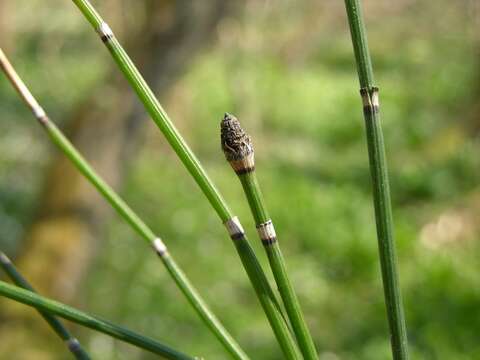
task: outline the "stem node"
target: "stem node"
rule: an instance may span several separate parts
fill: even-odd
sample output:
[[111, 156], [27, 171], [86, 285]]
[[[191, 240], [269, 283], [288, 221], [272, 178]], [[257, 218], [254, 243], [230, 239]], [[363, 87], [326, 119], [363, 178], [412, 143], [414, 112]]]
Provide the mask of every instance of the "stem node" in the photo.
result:
[[373, 86], [371, 87], [365, 87], [360, 89], [361, 96], [363, 105], [363, 110], [365, 115], [375, 114], [379, 112], [379, 91], [378, 87]]

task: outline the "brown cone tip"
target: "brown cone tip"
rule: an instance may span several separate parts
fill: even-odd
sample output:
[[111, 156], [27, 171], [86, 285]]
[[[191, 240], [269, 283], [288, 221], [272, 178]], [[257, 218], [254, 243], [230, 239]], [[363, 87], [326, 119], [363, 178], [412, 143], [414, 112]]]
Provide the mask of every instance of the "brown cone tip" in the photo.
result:
[[227, 161], [242, 160], [254, 151], [250, 136], [244, 131], [236, 117], [227, 113], [226, 112], [223, 119], [221, 122], [221, 141], [222, 149], [226, 157]]

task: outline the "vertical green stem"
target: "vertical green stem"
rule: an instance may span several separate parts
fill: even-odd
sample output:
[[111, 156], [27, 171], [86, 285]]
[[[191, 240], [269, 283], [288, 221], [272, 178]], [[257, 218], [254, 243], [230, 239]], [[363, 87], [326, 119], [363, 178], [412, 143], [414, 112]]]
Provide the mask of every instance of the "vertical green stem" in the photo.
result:
[[35, 308], [39, 311], [56, 315], [63, 318], [97, 331], [101, 332], [147, 351], [160, 355], [166, 359], [179, 360], [194, 360], [193, 357], [184, 354], [158, 342], [155, 340], [138, 334], [134, 332], [104, 320], [50, 299], [41, 296], [33, 292], [16, 287], [0, 281], [0, 295]]
[[[73, 337], [60, 321], [52, 315], [42, 310], [38, 310], [39, 313], [50, 326], [57, 335], [64, 341], [70, 352], [74, 355], [76, 359], [83, 360], [89, 360], [90, 358], [77, 339]], [[12, 281], [18, 286], [29, 291], [36, 292], [32, 287], [16, 268], [7, 256], [2, 252], [0, 252], [0, 266]]]
[[256, 176], [253, 146], [250, 137], [245, 132], [236, 118], [230, 114], [226, 114], [221, 123], [221, 145], [227, 159], [238, 176], [241, 182], [256, 224], [257, 230], [268, 257], [275, 280], [300, 348], [304, 358], [310, 360], [318, 359], [314, 343], [306, 323], [296, 294], [287, 272], [285, 261], [278, 242], [273, 224], [268, 213]]
[[234, 359], [248, 359], [248, 357], [203, 301], [196, 290], [180, 269], [168, 251], [166, 246], [128, 205], [123, 200], [95, 171], [64, 135], [48, 117], [16, 72], [0, 48], [0, 66], [20, 95], [52, 140], [74, 165], [91, 183], [129, 225], [145, 240], [150, 243], [189, 302], [203, 321]]
[[112, 31], [91, 4], [86, 0], [72, 0], [99, 35], [119, 68], [156, 124], [164, 135], [170, 145], [196, 182], [228, 230], [231, 237], [234, 241], [239, 256], [273, 330], [284, 351], [289, 348], [288, 353], [292, 354], [296, 352], [292, 347], [294, 343], [286, 336], [288, 327], [283, 318], [281, 310], [260, 264], [237, 218], [232, 214], [225, 201], [212, 182], [194, 154], [173, 124], [169, 117], [128, 55], [115, 37]]
[[388, 176], [384, 143], [379, 113], [378, 89], [374, 84], [373, 72], [360, 0], [345, 0], [360, 85], [360, 91], [363, 103], [363, 108], [366, 127], [366, 133], [372, 182], [379, 251], [387, 314], [389, 323], [393, 356], [395, 360], [405, 360], [409, 358], [407, 334], [398, 274], [397, 269], [397, 263], [393, 233], [393, 223]]

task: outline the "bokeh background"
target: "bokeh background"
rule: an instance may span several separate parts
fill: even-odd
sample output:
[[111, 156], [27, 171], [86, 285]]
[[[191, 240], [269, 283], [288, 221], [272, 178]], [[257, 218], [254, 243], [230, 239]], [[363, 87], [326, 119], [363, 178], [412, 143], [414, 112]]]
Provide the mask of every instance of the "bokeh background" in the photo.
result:
[[[225, 111], [236, 114], [251, 134], [256, 147], [257, 171], [297, 291], [323, 360], [352, 359], [378, 360], [391, 358], [380, 275], [363, 120], [351, 44], [342, 1], [247, 0], [242, 2], [170, 0], [103, 0], [94, 2], [158, 94], [162, 103], [234, 211], [239, 215], [263, 264], [267, 264], [238, 181], [224, 159], [219, 146], [219, 123]], [[478, 218], [480, 211], [479, 185], [480, 75], [479, 1], [365, 0], [365, 15], [381, 103], [390, 174], [399, 265], [412, 359], [480, 359], [480, 316]], [[0, 5], [0, 44], [54, 121], [69, 134], [85, 155], [158, 234], [219, 317], [254, 359], [280, 359], [279, 350], [232, 245], [214, 211], [139, 104], [95, 34], [70, 0], [1, 0]], [[42, 293], [164, 341], [177, 348], [212, 359], [225, 359], [225, 353], [187, 304], [150, 248], [120, 220], [58, 153], [2, 76], [0, 82], [0, 244]], [[31, 310], [3, 300], [0, 307], [0, 359], [67, 359], [70, 355]], [[99, 334], [75, 326], [71, 327], [96, 359], [149, 359], [153, 357]]]

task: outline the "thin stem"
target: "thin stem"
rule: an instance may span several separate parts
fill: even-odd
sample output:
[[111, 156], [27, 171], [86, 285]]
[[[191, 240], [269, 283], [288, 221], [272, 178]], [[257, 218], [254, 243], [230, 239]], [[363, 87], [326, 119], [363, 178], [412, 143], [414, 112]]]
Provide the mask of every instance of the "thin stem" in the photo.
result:
[[0, 281], [0, 295], [35, 308], [40, 311], [47, 312], [58, 316], [94, 330], [98, 331], [145, 350], [162, 356], [167, 359], [195, 360], [191, 356], [184, 354], [154, 340], [112, 323], [81, 311], [61, 303], [47, 298], [30, 291]]
[[[74, 355], [76, 359], [83, 360], [89, 360], [90, 358], [77, 339], [70, 334], [70, 333], [59, 320], [49, 313], [39, 309], [39, 313], [50, 326], [53, 330], [65, 343], [70, 352]], [[18, 286], [32, 292], [36, 292], [32, 287], [16, 268], [10, 260], [4, 253], [0, 251], [0, 266], [12, 281]]]
[[260, 238], [263, 244], [269, 260], [270, 266], [283, 302], [301, 351], [305, 359], [313, 360], [318, 358], [314, 343], [307, 325], [304, 318], [302, 310], [293, 286], [289, 278], [285, 261], [276, 237], [272, 221], [268, 215], [256, 177], [255, 172], [254, 171], [238, 176], [241, 182], [246, 196], [250, 205], [250, 208], [255, 219]]
[[304, 358], [310, 360], [318, 359], [314, 343], [304, 318], [301, 307], [292, 284], [288, 276], [285, 261], [280, 248], [272, 221], [270, 217], [257, 180], [255, 168], [254, 151], [250, 138], [241, 127], [239, 121], [230, 114], [226, 114], [221, 124], [221, 133], [222, 147], [227, 159], [238, 176], [241, 182], [257, 227], [258, 233], [267, 254], [276, 283]]
[[238, 253], [261, 304], [284, 352], [288, 349], [289, 356], [299, 352], [294, 348], [294, 342], [287, 337], [288, 327], [283, 318], [281, 309], [258, 260], [247, 238], [237, 217], [232, 214], [225, 201], [190, 148], [175, 127], [144, 79], [114, 35], [111, 29], [94, 8], [87, 0], [72, 0], [97, 32], [121, 71], [134, 90], [153, 120], [162, 132], [172, 148], [196, 182], [226, 227], [235, 244]]
[[58, 147], [72, 162], [77, 168], [95, 187], [118, 213], [142, 238], [151, 244], [176, 283], [196, 312], [234, 359], [248, 359], [248, 357], [208, 307], [169, 253], [166, 246], [140, 218], [116, 193], [96, 172], [48, 117], [18, 75], [0, 48], [0, 66], [40, 123], [47, 132], [51, 139]]
[[409, 359], [407, 333], [398, 274], [393, 231], [393, 223], [389, 184], [384, 142], [379, 113], [379, 104], [378, 89], [374, 84], [374, 78], [361, 5], [359, 0], [345, 0], [345, 4], [349, 23], [360, 85], [360, 91], [363, 103], [363, 109], [366, 126], [366, 133], [373, 192], [379, 251], [386, 307], [390, 331], [393, 356], [395, 360], [404, 360]]

